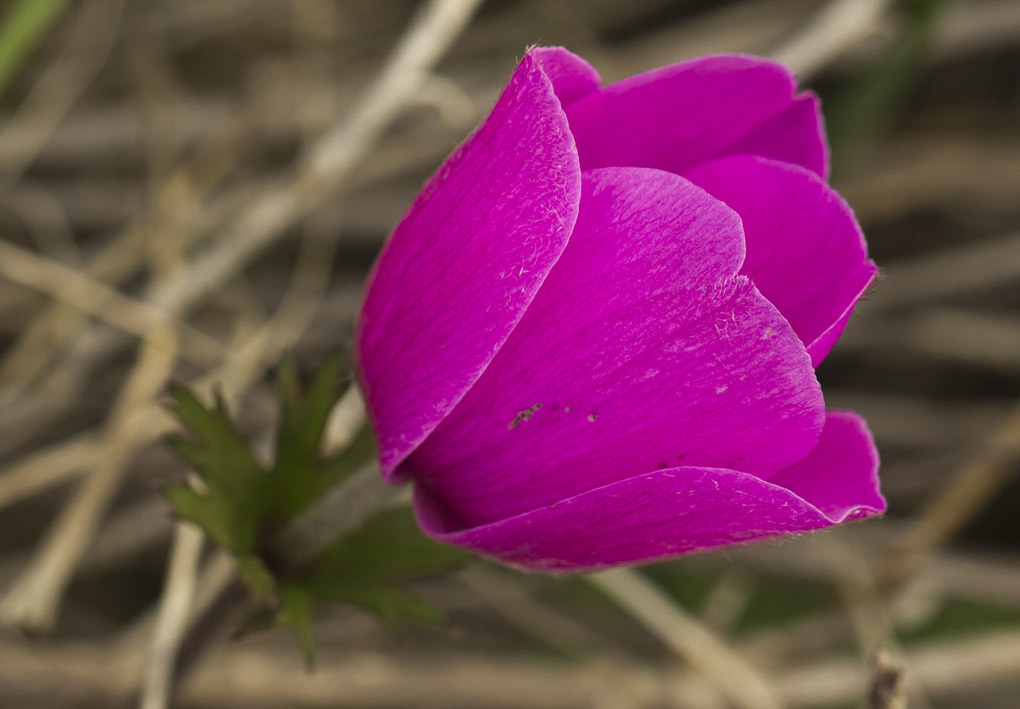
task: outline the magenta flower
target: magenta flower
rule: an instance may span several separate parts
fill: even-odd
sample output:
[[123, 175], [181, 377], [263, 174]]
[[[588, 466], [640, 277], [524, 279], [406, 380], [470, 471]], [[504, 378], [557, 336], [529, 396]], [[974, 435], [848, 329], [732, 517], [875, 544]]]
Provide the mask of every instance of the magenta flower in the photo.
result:
[[508, 564], [538, 570], [586, 570], [655, 559], [819, 528], [878, 514], [886, 506], [877, 486], [877, 453], [865, 422], [854, 413], [826, 411], [814, 369], [827, 354], [877, 270], [849, 206], [826, 183], [827, 149], [815, 95], [798, 93], [790, 70], [768, 60], [736, 55], [707, 57], [651, 71], [599, 89], [600, 77], [585, 61], [561, 48], [528, 51], [490, 115], [427, 184], [383, 250], [371, 277], [357, 333], [358, 367], [387, 482], [414, 481], [416, 515], [426, 534]]

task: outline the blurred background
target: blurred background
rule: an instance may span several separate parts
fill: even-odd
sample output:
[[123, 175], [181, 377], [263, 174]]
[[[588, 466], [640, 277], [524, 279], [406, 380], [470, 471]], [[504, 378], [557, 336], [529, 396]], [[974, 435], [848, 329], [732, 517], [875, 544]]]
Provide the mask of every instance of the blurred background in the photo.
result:
[[309, 675], [293, 635], [285, 629], [232, 640], [229, 603], [178, 682], [173, 707], [885, 707], [868, 689], [903, 684], [911, 707], [1020, 708], [1020, 4], [1014, 0], [508, 0], [432, 3], [402, 0], [7, 0], [0, 13], [0, 707], [108, 707], [136, 706], [142, 685], [153, 709], [166, 693], [175, 633], [155, 618], [168, 568], [175, 570], [178, 623], [215, 588], [215, 554], [175, 525], [159, 486], [184, 474], [161, 440], [175, 427], [164, 406], [168, 381], [220, 387], [250, 439], [265, 442], [276, 415], [270, 371], [288, 351], [308, 370], [330, 352], [347, 352], [362, 285], [374, 256], [421, 184], [489, 109], [526, 46], [559, 43], [588, 58], [608, 81], [705, 53], [736, 51], [782, 58], [823, 98], [834, 155], [833, 183], [855, 208], [884, 274], [819, 372], [829, 404], [865, 414], [881, 447], [888, 517], [800, 539], [678, 560], [615, 577], [613, 584], [514, 573], [480, 563], [414, 586], [447, 616], [445, 625], [391, 629], [353, 608], [323, 608], [317, 613], [318, 668]]

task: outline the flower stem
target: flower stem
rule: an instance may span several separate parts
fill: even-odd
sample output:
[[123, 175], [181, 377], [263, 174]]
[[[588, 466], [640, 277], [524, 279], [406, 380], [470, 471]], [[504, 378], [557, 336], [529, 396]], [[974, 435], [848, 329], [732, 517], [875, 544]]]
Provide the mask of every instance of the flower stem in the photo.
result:
[[321, 499], [282, 531], [271, 546], [270, 555], [274, 566], [278, 568], [292, 568], [297, 567], [312, 559], [333, 541], [352, 531], [372, 515], [393, 503], [401, 489], [386, 484], [381, 478], [377, 461], [372, 460], [352, 474], [344, 483], [332, 489]]

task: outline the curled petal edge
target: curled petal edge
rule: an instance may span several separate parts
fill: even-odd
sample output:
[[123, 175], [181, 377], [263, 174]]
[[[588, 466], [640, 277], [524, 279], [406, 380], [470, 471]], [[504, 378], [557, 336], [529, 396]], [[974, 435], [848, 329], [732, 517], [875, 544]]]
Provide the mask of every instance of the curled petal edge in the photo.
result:
[[828, 175], [828, 149], [817, 98], [809, 92], [798, 93], [796, 78], [789, 68], [772, 60], [742, 54], [721, 54], [697, 58], [638, 74], [590, 92], [565, 107], [580, 155], [582, 169], [612, 166], [652, 167], [680, 174], [698, 164], [734, 153], [752, 153], [801, 165], [824, 178]]
[[806, 345], [815, 367], [819, 365], [844, 329], [855, 306], [875, 278], [877, 267], [868, 257], [866, 240], [851, 208], [842, 197], [819, 177], [803, 167], [755, 155], [741, 154], [706, 162], [685, 173], [687, 177], [740, 214], [746, 236], [747, 254], [742, 271], [783, 314]]
[[807, 345], [807, 350], [811, 358], [812, 364], [816, 368], [822, 363], [832, 349], [847, 326], [856, 306], [879, 277], [879, 268], [873, 260], [867, 259], [865, 264], [870, 273], [858, 292], [851, 300], [843, 312], [836, 321]]
[[598, 91], [601, 83], [601, 78], [597, 71], [586, 60], [562, 47], [536, 47], [527, 54], [536, 61], [552, 84], [557, 97], [563, 108], [591, 93]]
[[370, 276], [355, 335], [357, 370], [377, 441], [382, 475], [390, 483], [404, 482], [398, 466], [427, 437], [479, 378], [527, 309], [570, 238], [580, 201], [581, 175], [575, 146], [552, 81], [530, 53], [522, 60], [492, 112], [429, 181], [384, 248]]
[[421, 528], [436, 540], [476, 552], [507, 565], [541, 572], [582, 572], [635, 563], [647, 563], [685, 554], [805, 532], [878, 515], [885, 511], [885, 501], [878, 489], [878, 455], [869, 431], [860, 416], [846, 412], [830, 412], [818, 447], [802, 461], [766, 481], [743, 472], [721, 468], [683, 467], [659, 470], [600, 487], [547, 506], [489, 524], [458, 529], [441, 503], [423, 485], [415, 488], [415, 511]]

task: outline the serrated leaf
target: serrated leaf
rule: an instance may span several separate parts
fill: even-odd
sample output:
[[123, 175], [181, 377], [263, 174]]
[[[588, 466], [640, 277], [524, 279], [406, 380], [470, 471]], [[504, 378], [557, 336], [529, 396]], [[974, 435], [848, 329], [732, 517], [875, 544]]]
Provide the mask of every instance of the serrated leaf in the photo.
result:
[[235, 639], [244, 638], [257, 633], [270, 630], [279, 626], [279, 610], [278, 603], [264, 601], [259, 603], [250, 611], [246, 615], [232, 634]]
[[320, 457], [321, 442], [330, 412], [340, 393], [342, 363], [340, 357], [330, 357], [315, 373], [306, 390], [302, 390], [295, 364], [287, 358], [278, 369], [277, 376], [281, 407], [277, 438], [277, 454], [272, 466], [266, 471], [234, 426], [222, 397], [217, 396], [214, 405], [207, 407], [186, 387], [173, 386], [174, 410], [189, 435], [170, 439], [170, 444], [181, 458], [195, 469], [209, 488], [207, 495], [210, 499], [222, 498], [222, 504], [230, 508], [228, 515], [217, 507], [218, 516], [191, 510], [187, 516], [200, 519], [200, 525], [215, 521], [218, 540], [239, 553], [254, 553], [274, 534], [376, 454], [370, 432], [365, 431], [340, 455], [325, 460]]
[[333, 456], [319, 462], [316, 473], [311, 482], [313, 499], [318, 500], [327, 492], [342, 484], [345, 480], [377, 457], [377, 447], [372, 431], [368, 426], [364, 426], [345, 449]]
[[328, 492], [376, 457], [376, 444], [367, 426], [338, 455], [322, 458], [322, 439], [332, 407], [339, 398], [342, 366], [340, 358], [329, 358], [302, 389], [296, 365], [288, 358], [277, 370], [277, 385], [281, 406], [275, 462], [266, 470], [236, 429], [221, 397], [208, 407], [186, 388], [174, 387], [175, 410], [188, 435], [170, 441], [175, 451], [197, 471], [209, 488], [201, 493], [186, 487], [170, 487], [166, 491], [178, 514], [201, 525], [211, 536], [236, 554], [241, 578], [263, 601], [261, 616], [248, 618], [246, 630], [265, 626], [268, 614], [273, 625], [294, 627], [309, 664], [315, 659], [311, 627], [314, 603], [323, 601], [356, 604], [395, 626], [406, 622], [439, 623], [443, 617], [433, 606], [399, 586], [413, 576], [447, 569], [467, 559], [467, 553], [436, 543], [420, 532], [409, 509], [391, 510], [375, 515], [354, 531], [331, 545], [300, 568], [271, 568], [259, 553], [272, 547], [274, 535]]
[[179, 438], [171, 440], [175, 450], [201, 474], [207, 485], [224, 493], [231, 494], [246, 488], [250, 482], [263, 474], [264, 470], [248, 444], [234, 426], [224, 401], [217, 394], [214, 406], [208, 409], [187, 387], [173, 386], [171, 393], [175, 403], [174, 412], [192, 438]]
[[461, 550], [438, 543], [420, 532], [410, 508], [399, 508], [382, 512], [369, 519], [359, 528], [326, 548], [319, 557], [322, 566], [350, 569], [354, 572], [372, 576], [397, 576], [448, 569], [461, 563], [470, 556]]
[[309, 669], [313, 668], [315, 663], [315, 652], [312, 628], [314, 605], [314, 600], [307, 590], [299, 586], [287, 586], [280, 588], [279, 596], [282, 604], [282, 608], [276, 619], [279, 625], [293, 627], [296, 633], [307, 665]]
[[437, 608], [427, 601], [395, 585], [383, 583], [373, 583], [362, 586], [339, 584], [328, 589], [317, 588], [323, 595], [317, 597], [324, 601], [356, 605], [370, 612], [393, 628], [398, 628], [412, 622], [430, 625], [440, 625], [446, 618]]
[[235, 531], [232, 508], [216, 497], [201, 494], [185, 486], [171, 486], [164, 489], [176, 514], [199, 525], [210, 537], [223, 546], [233, 550]]
[[276, 508], [280, 518], [291, 519], [321, 497], [324, 488], [320, 483], [320, 454], [323, 436], [331, 409], [340, 395], [342, 364], [340, 357], [329, 357], [314, 374], [306, 390], [302, 391], [295, 364], [288, 358], [280, 365], [277, 376], [277, 386], [281, 402], [281, 414], [277, 437], [277, 452], [275, 462], [270, 472], [271, 484], [275, 491]]
[[183, 424], [186, 436], [171, 437], [169, 444], [179, 456], [195, 469], [208, 489], [202, 493], [185, 494], [178, 488], [171, 488], [168, 493], [177, 513], [199, 524], [217, 541], [238, 554], [255, 552], [266, 509], [265, 470], [234, 425], [222, 396], [216, 395], [213, 407], [206, 407], [187, 387], [173, 386], [171, 391], [174, 412]]
[[314, 374], [305, 391], [302, 391], [293, 362], [288, 359], [281, 365], [278, 377], [278, 388], [282, 405], [281, 423], [277, 440], [277, 465], [289, 463], [314, 465], [319, 458], [322, 438], [331, 409], [339, 397], [342, 367], [341, 359], [336, 355], [327, 359]]
[[409, 509], [397, 509], [383, 512], [367, 521], [362, 527], [326, 548], [301, 582], [314, 598], [326, 601], [350, 603], [363, 607], [395, 626], [407, 621], [437, 623], [442, 620], [441, 614], [427, 602], [400, 588], [398, 584], [413, 576], [447, 570], [463, 563], [469, 556], [463, 551], [437, 543], [421, 533]]
[[239, 577], [260, 597], [266, 599], [271, 599], [275, 597], [279, 590], [276, 579], [258, 556], [250, 554], [237, 555]]

